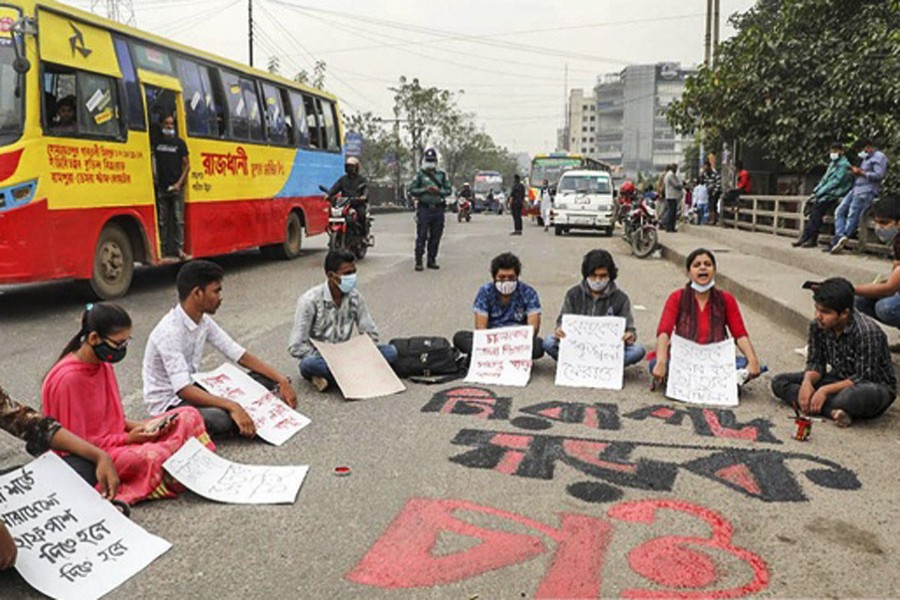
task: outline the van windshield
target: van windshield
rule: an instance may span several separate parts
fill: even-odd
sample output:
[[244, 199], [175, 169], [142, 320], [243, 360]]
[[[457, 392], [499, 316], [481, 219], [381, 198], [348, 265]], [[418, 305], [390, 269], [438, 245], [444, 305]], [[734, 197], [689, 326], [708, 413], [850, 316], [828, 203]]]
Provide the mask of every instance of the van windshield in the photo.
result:
[[22, 131], [23, 125], [23, 101], [24, 93], [22, 76], [15, 72], [13, 65], [15, 54], [11, 38], [3, 37], [4, 32], [0, 29], [0, 144], [7, 144], [18, 138]]
[[607, 194], [611, 194], [611, 185], [609, 179], [605, 177], [591, 176], [566, 176], [561, 179], [559, 192], [566, 193]]

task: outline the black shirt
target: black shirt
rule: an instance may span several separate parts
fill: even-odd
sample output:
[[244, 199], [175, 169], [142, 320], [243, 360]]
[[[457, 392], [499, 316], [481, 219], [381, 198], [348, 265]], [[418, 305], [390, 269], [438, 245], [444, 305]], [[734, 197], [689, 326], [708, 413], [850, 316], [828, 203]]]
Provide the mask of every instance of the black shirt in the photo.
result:
[[188, 150], [184, 141], [175, 135], [174, 137], [161, 137], [154, 143], [153, 150], [156, 166], [157, 187], [165, 190], [170, 186], [178, 182], [183, 172], [183, 159], [189, 156]]
[[519, 203], [523, 203], [525, 199], [526, 194], [525, 187], [523, 183], [519, 182], [514, 185], [512, 189], [511, 196], [512, 202]]
[[[367, 182], [365, 177], [359, 174], [352, 176], [345, 174], [338, 179], [328, 192], [329, 197], [334, 197], [339, 193], [343, 198], [351, 197], [355, 197], [366, 194], [364, 187]], [[359, 190], [363, 187], [362, 191]]]

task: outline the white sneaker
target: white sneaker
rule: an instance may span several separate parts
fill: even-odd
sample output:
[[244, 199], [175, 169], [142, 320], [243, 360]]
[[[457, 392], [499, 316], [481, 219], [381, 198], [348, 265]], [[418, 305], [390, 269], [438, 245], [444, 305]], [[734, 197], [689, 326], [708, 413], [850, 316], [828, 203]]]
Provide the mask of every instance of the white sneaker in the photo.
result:
[[311, 378], [311, 382], [316, 389], [320, 392], [324, 392], [329, 388], [329, 383], [327, 379], [320, 377], [316, 376]]
[[844, 249], [849, 238], [846, 236], [841, 236], [834, 245], [831, 250], [831, 254], [838, 254]]

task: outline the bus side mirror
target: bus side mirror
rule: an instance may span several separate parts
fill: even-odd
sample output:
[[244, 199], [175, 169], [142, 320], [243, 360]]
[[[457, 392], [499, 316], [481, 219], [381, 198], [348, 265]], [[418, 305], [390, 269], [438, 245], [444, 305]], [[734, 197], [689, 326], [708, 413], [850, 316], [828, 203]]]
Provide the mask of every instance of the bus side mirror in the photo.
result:
[[613, 199], [618, 198], [618, 190], [614, 188], [613, 191]]
[[27, 58], [23, 57], [18, 57], [13, 60], [12, 66], [15, 72], [19, 74], [26, 74], [30, 70], [31, 66], [30, 62]]

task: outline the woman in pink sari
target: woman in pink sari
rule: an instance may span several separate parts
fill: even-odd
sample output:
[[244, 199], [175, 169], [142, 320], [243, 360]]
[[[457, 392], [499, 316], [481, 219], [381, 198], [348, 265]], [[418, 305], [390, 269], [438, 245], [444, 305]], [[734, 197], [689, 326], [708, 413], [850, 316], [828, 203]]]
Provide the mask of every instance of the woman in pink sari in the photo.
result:
[[115, 375], [112, 365], [125, 357], [130, 339], [132, 322], [126, 311], [117, 305], [100, 303], [88, 306], [83, 316], [81, 329], [70, 341], [45, 379], [42, 390], [43, 411], [45, 415], [53, 417], [72, 432], [106, 451], [111, 456], [121, 481], [117, 497], [130, 505], [145, 499], [173, 498], [184, 488], [163, 471], [162, 464], [192, 436], [211, 449], [216, 448], [207, 435], [201, 415], [192, 407], [178, 408], [149, 421], [141, 422], [126, 420]]

